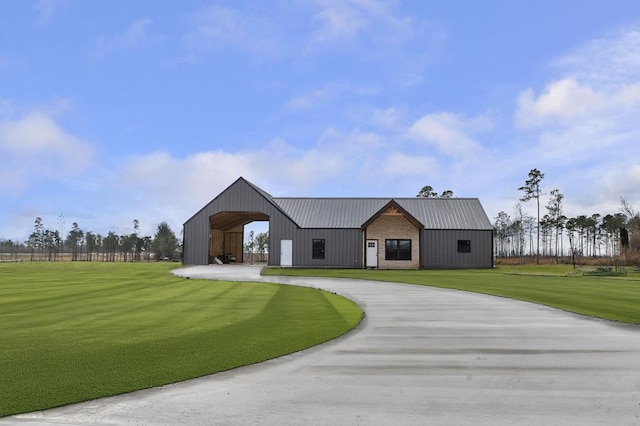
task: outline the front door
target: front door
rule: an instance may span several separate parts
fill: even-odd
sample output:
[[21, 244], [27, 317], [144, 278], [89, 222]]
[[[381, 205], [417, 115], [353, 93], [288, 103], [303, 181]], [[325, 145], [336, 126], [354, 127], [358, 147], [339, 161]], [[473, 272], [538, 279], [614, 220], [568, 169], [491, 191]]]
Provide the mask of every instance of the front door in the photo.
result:
[[378, 240], [366, 240], [366, 268], [378, 268]]
[[281, 240], [280, 243], [281, 248], [280, 259], [280, 267], [292, 267], [292, 240]]

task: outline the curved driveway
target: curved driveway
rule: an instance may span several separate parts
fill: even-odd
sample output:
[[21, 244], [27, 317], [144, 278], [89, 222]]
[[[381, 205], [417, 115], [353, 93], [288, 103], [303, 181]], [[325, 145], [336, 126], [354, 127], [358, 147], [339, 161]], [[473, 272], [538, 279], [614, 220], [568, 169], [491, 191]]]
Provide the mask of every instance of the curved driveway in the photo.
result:
[[172, 385], [50, 410], [1, 419], [0, 424], [88, 424], [141, 425], [278, 424], [346, 425], [367, 424], [398, 425], [561, 425], [640, 425], [640, 329], [570, 314], [534, 304], [464, 292], [408, 285], [349, 280], [271, 277], [259, 277], [259, 268], [217, 266], [185, 268], [175, 272], [194, 278], [210, 278], [273, 281], [321, 288], [339, 293], [359, 303], [366, 310], [366, 318], [358, 328], [339, 339], [307, 350], [262, 363]]

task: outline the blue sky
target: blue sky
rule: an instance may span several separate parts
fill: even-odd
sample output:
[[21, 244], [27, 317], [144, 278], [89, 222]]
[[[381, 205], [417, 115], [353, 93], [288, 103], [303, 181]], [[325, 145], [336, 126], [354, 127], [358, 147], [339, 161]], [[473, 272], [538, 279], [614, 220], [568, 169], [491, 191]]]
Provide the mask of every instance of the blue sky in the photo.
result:
[[[618, 213], [621, 195], [640, 208], [640, 3], [636, 0], [586, 1], [444, 1], [320, 0], [244, 1], [4, 0], [0, 12], [0, 238], [26, 239], [39, 215], [47, 228], [57, 229], [62, 214], [67, 232], [72, 221], [93, 232], [132, 233], [132, 219], [139, 219], [142, 233], [152, 234], [160, 221], [167, 221], [178, 234], [184, 221], [241, 175], [276, 196], [414, 196], [424, 184], [461, 197], [479, 197], [492, 221], [501, 209], [512, 215], [528, 172], [534, 167], [544, 172], [543, 190], [559, 189], [565, 196], [565, 215]], [[533, 202], [524, 206], [533, 214]]]

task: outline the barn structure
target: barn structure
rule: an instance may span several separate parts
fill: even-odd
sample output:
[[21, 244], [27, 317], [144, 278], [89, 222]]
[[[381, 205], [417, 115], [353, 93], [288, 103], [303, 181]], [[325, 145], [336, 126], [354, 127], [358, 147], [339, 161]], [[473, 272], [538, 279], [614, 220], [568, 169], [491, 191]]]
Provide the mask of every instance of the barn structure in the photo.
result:
[[183, 260], [184, 264], [210, 264], [217, 258], [235, 258], [238, 263], [243, 261], [244, 226], [254, 221], [269, 221], [269, 244], [268, 265], [290, 267], [413, 269], [493, 268], [493, 227], [477, 198], [289, 198], [275, 197], [241, 177], [184, 223]]

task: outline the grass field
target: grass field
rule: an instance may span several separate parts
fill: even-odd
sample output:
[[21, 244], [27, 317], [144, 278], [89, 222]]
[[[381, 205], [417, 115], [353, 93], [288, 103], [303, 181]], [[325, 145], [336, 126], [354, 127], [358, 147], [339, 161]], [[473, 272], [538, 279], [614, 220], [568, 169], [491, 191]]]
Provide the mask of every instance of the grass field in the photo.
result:
[[179, 381], [265, 360], [315, 345], [343, 334], [359, 323], [363, 313], [355, 304], [339, 296], [315, 289], [262, 283], [238, 283], [180, 279], [168, 273], [176, 264], [68, 263], [26, 263], [0, 264], [0, 416], [37, 410]]
[[311, 276], [364, 279], [391, 282], [396, 282], [455, 289], [512, 298], [542, 304], [572, 312], [610, 320], [636, 324], [640, 324], [640, 273], [630, 272], [624, 276], [584, 276], [569, 265], [529, 265], [527, 266], [503, 266], [492, 269], [472, 270], [417, 270], [405, 271], [346, 269], [291, 269], [269, 268], [262, 272], [268, 275]]

